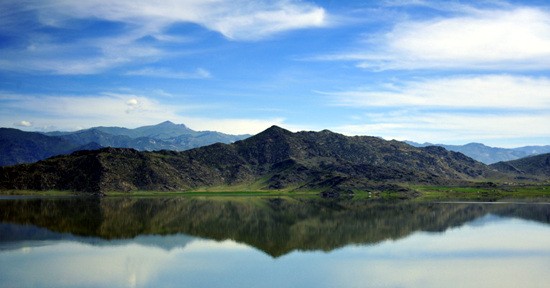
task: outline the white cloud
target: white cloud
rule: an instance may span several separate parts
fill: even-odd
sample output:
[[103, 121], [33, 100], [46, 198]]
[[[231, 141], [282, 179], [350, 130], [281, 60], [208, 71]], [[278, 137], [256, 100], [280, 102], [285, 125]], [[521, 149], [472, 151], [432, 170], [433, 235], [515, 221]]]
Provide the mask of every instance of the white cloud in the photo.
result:
[[22, 121], [14, 123], [14, 126], [23, 127], [31, 127], [32, 125], [32, 123], [28, 121], [22, 120]]
[[139, 103], [137, 99], [133, 98], [129, 100], [125, 103], [129, 106], [132, 107], [136, 107], [138, 104]]
[[494, 9], [467, 9], [463, 7], [458, 16], [440, 17], [430, 20], [405, 20], [396, 24], [390, 32], [369, 36], [359, 48], [352, 52], [348, 52], [322, 57], [327, 60], [348, 60], [357, 61], [359, 67], [370, 69], [431, 69], [436, 68], [455, 69], [459, 68], [478, 69], [546, 69], [550, 64], [550, 12], [536, 8], [513, 7]]
[[196, 117], [183, 115], [189, 111], [201, 108], [190, 104], [185, 105], [165, 104], [146, 96], [133, 94], [111, 93], [104, 93], [100, 95], [78, 96], [19, 95], [15, 94], [0, 93], [0, 100], [3, 100], [0, 110], [0, 126], [7, 127], [13, 125], [13, 119], [25, 117], [26, 121], [33, 124], [36, 129], [53, 130], [74, 130], [98, 126], [119, 126], [133, 128], [140, 126], [156, 124], [168, 120], [177, 123], [183, 123], [195, 130], [212, 130], [232, 134], [254, 134], [260, 132], [273, 125], [285, 126], [283, 118], [270, 118], [260, 119], [242, 118], [206, 117]]
[[439, 143], [458, 143], [473, 142], [496, 143], [500, 146], [515, 145], [506, 141], [523, 138], [523, 143], [528, 144], [528, 139], [541, 139], [550, 137], [550, 93], [550, 79], [546, 78], [522, 77], [506, 75], [483, 75], [481, 76], [459, 76], [392, 83], [388, 83], [377, 89], [361, 89], [332, 93], [325, 93], [332, 101], [332, 105], [355, 109], [359, 111], [364, 110], [362, 118], [349, 119], [349, 123], [331, 128], [336, 131], [350, 135], [374, 135], [389, 139], [423, 141]]
[[550, 79], [504, 75], [478, 75], [474, 76], [456, 76], [433, 79], [424, 79], [399, 83], [390, 83], [378, 89], [358, 89], [349, 91], [330, 93], [325, 93], [333, 97], [333, 104], [341, 106], [362, 107], [441, 107], [456, 109], [465, 108], [534, 109], [550, 109]]
[[125, 112], [127, 113], [131, 113], [131, 112], [136, 110], [139, 109], [139, 102], [136, 98], [132, 98], [126, 101], [126, 105], [128, 106]]
[[88, 127], [93, 123], [104, 125], [136, 126], [140, 124], [148, 124], [165, 121], [167, 118], [177, 116], [176, 111], [184, 108], [165, 105], [141, 95], [106, 93], [102, 95], [82, 96], [65, 96], [21, 95], [18, 99], [2, 104], [3, 111], [1, 119], [5, 121], [15, 115], [23, 115], [38, 127], [51, 126], [67, 129], [77, 126]]
[[422, 142], [456, 144], [472, 142], [482, 142], [486, 144], [496, 143], [502, 147], [518, 147], [518, 139], [522, 139], [521, 145], [546, 144], [548, 143], [526, 143], [529, 139], [550, 138], [550, 128], [547, 123], [550, 123], [550, 115], [546, 113], [518, 113], [505, 115], [486, 113], [479, 114], [463, 113], [430, 113], [414, 111], [395, 111], [392, 113], [366, 114], [364, 120], [356, 124], [344, 125], [332, 128], [336, 131], [348, 135], [372, 135], [382, 137], [386, 139], [407, 140]]
[[228, 38], [238, 40], [254, 40], [266, 37], [279, 32], [296, 29], [315, 27], [321, 27], [326, 25], [326, 14], [324, 9], [316, 6], [303, 4], [299, 2], [293, 3], [289, 1], [274, 2], [274, 5], [270, 5], [260, 10], [256, 9], [269, 2], [258, 5], [260, 3], [235, 1], [245, 5], [240, 7], [240, 13], [231, 15], [224, 12], [219, 15], [214, 15], [204, 23], [205, 26], [221, 33]]

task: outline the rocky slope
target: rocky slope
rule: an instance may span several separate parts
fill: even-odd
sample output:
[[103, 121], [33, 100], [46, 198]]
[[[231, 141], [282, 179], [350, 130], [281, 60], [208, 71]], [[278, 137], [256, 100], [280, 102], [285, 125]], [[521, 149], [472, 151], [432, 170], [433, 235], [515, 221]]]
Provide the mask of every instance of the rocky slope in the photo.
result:
[[505, 162], [500, 162], [490, 165], [490, 167], [501, 172], [511, 174], [515, 176], [519, 179], [530, 178], [536, 177], [542, 179], [550, 180], [550, 153], [546, 153], [548, 154], [543, 154], [519, 159]]
[[0, 189], [52, 189], [81, 191], [97, 193], [108, 191], [157, 190], [185, 190], [216, 186], [247, 185], [255, 190], [266, 189], [305, 190], [347, 192], [357, 190], [401, 190], [395, 183], [415, 183], [446, 184], [484, 178], [494, 172], [485, 165], [459, 153], [448, 151], [440, 147], [417, 148], [398, 141], [386, 141], [379, 138], [362, 136], [348, 137], [325, 130], [320, 132], [293, 132], [274, 126], [265, 131], [247, 139], [230, 144], [216, 144], [181, 152], [170, 151], [140, 152], [133, 149], [121, 149], [109, 148], [93, 151], [80, 151], [67, 156], [56, 157], [30, 165], [3, 167], [0, 171]]

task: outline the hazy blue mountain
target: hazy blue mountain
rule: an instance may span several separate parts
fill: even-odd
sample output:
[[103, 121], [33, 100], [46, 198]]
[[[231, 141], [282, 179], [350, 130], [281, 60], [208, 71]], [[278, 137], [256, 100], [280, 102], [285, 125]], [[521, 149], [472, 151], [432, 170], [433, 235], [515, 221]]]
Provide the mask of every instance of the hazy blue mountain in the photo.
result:
[[[139, 127], [134, 129], [123, 128], [119, 127], [98, 127], [90, 128], [96, 130], [113, 135], [127, 136], [131, 138], [138, 138], [147, 137], [157, 139], [169, 139], [177, 137], [183, 135], [189, 135], [194, 136], [200, 133], [191, 129], [187, 127], [183, 124], [175, 124], [169, 121], [165, 121], [156, 125], [152, 125]], [[217, 132], [211, 132], [214, 133], [219, 133]]]
[[438, 146], [442, 147], [448, 150], [462, 153], [478, 161], [488, 164], [492, 164], [497, 162], [513, 160], [535, 155], [546, 153], [550, 153], [550, 145], [544, 146], [529, 146], [514, 148], [502, 148], [492, 147], [479, 143], [470, 143], [463, 145], [452, 145], [440, 144], [424, 143], [422, 144], [410, 141], [406, 141], [407, 144], [417, 147]]
[[32, 132], [27, 132], [16, 129], [6, 128], [0, 128], [0, 166], [13, 165], [23, 163], [32, 163], [52, 156], [74, 152], [79, 147], [83, 145], [58, 137], [52, 137], [44, 135], [40, 133]]
[[233, 135], [212, 131], [195, 131], [182, 124], [175, 124], [169, 121], [166, 121], [156, 125], [144, 126], [132, 129], [117, 127], [95, 127], [74, 132], [50, 132], [45, 134], [59, 137], [82, 144], [91, 142], [95, 142], [105, 147], [126, 148], [133, 148], [141, 151], [170, 150], [181, 151], [216, 143], [230, 143], [247, 138], [251, 135]]
[[64, 139], [70, 142], [75, 143], [79, 145], [85, 145], [93, 142], [98, 144], [104, 147], [126, 147], [133, 140], [130, 137], [121, 135], [115, 135], [103, 132], [100, 130], [94, 128], [90, 129], [82, 130], [70, 133], [65, 133], [56, 137]]
[[525, 153], [529, 156], [530, 155], [537, 155], [541, 154], [550, 153], [550, 145], [545, 145], [547, 146], [527, 146], [516, 148], [513, 149], [524, 153]]
[[180, 151], [216, 143], [231, 143], [248, 137], [251, 135], [231, 135], [213, 131], [195, 131], [182, 124], [177, 124], [167, 121], [157, 125], [145, 126], [132, 129], [117, 127], [98, 127], [72, 132], [62, 132], [58, 131], [45, 133], [29, 132], [8, 128], [0, 128], [0, 166], [12, 165], [23, 163], [32, 163], [55, 155], [66, 154], [79, 150], [92, 150], [104, 147], [133, 148], [141, 151], [170, 150]]

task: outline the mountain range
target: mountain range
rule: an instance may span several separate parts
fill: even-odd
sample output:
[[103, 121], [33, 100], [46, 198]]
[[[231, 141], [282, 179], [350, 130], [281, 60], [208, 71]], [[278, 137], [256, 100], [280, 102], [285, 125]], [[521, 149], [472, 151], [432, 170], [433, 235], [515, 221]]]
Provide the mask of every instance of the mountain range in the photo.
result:
[[[120, 127], [97, 127], [71, 132], [48, 132], [44, 133], [23, 131], [9, 128], [0, 128], [0, 166], [6, 166], [24, 163], [32, 163], [53, 156], [70, 153], [80, 150], [92, 150], [104, 147], [131, 148], [141, 151], [172, 150], [181, 151], [217, 143], [230, 143], [250, 137], [250, 135], [231, 135], [213, 131], [195, 131], [182, 124], [175, 124], [169, 121], [158, 124], [131, 129]], [[503, 161], [508, 161], [546, 153], [550, 153], [550, 145], [542, 146], [527, 146], [515, 148], [504, 148], [490, 147], [480, 143], [471, 143], [463, 145], [454, 145], [423, 143], [422, 144], [410, 141], [404, 141], [408, 144], [417, 147], [439, 146], [451, 151], [459, 152], [486, 164], [491, 164]]]
[[440, 144], [424, 143], [422, 144], [410, 141], [404, 141], [408, 144], [416, 147], [439, 146], [451, 151], [454, 151], [462, 153], [476, 160], [487, 164], [491, 164], [503, 161], [508, 161], [541, 154], [550, 153], [550, 145], [542, 146], [527, 146], [515, 148], [502, 148], [492, 147], [479, 143], [470, 143], [463, 145], [452, 145]]
[[418, 148], [399, 141], [387, 141], [377, 137], [361, 136], [349, 137], [326, 130], [318, 132], [293, 132], [274, 126], [254, 136], [229, 144], [219, 143], [184, 151], [141, 151], [125, 148], [108, 148], [75, 152], [69, 155], [55, 157], [32, 164], [0, 168], [0, 189], [63, 190], [79, 191], [99, 194], [109, 191], [159, 190], [193, 190], [217, 187], [222, 190], [234, 187], [244, 190], [263, 190], [312, 191], [346, 193], [356, 191], [379, 191], [387, 190], [408, 193], [407, 189], [395, 184], [407, 183], [445, 184], [505, 177], [499, 170], [476, 161], [460, 153], [433, 146]]
[[167, 121], [156, 125], [146, 126], [132, 129], [117, 127], [98, 127], [72, 132], [49, 132], [45, 133], [31, 132], [26, 132], [15, 129], [5, 128], [0, 128], [0, 166], [4, 166], [25, 163], [32, 163], [56, 155], [67, 154], [79, 150], [90, 150], [105, 147], [132, 148], [142, 151], [167, 150], [180, 151], [216, 143], [231, 143], [248, 137], [251, 135], [232, 135], [211, 131], [195, 131], [182, 124], [177, 124]]

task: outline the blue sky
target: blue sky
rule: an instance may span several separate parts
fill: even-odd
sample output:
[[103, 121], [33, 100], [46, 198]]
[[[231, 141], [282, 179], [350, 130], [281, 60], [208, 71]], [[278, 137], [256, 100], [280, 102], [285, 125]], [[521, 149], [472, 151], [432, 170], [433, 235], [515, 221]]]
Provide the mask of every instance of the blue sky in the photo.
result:
[[425, 1], [421, 0], [355, 1], [308, 1], [286, 0], [258, 1], [224, 0], [120, 1], [5, 0], [0, 2], [0, 125], [31, 131], [72, 130], [98, 126], [138, 127], [168, 120], [185, 124], [196, 130], [214, 130], [235, 134], [259, 132], [274, 124], [294, 131], [328, 129], [348, 135], [371, 135], [391, 139], [453, 144], [480, 142], [493, 146], [510, 147], [532, 144], [550, 144], [550, 5], [542, 1]]

